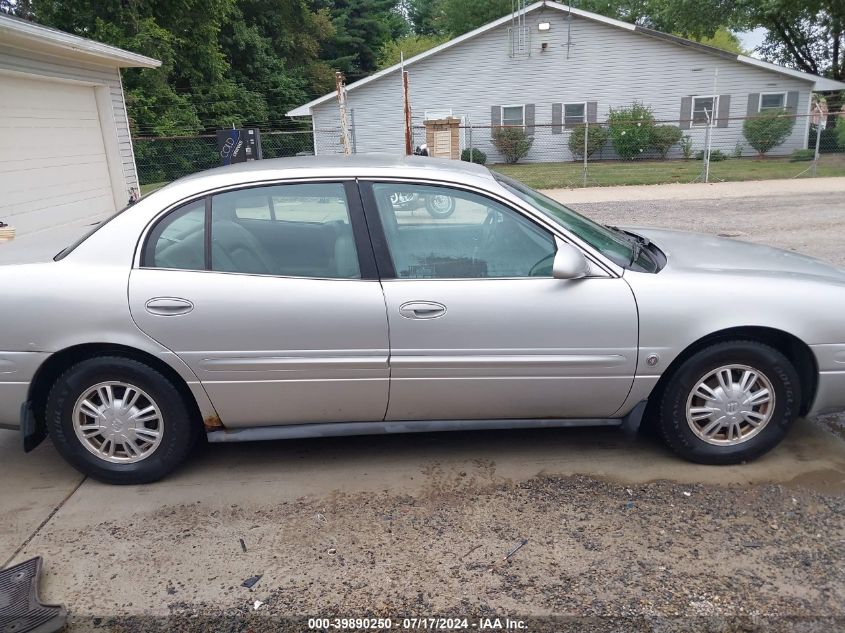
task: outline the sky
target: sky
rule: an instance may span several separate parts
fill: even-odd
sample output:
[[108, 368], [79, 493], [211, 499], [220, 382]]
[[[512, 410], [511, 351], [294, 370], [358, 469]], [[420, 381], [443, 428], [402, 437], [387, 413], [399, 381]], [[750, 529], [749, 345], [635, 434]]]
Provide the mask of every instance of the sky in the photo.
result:
[[[762, 43], [766, 36], [767, 30], [761, 27], [750, 31], [740, 32], [736, 34], [738, 36], [744, 49], [751, 51]], [[758, 57], [757, 53], [752, 53], [752, 56]]]

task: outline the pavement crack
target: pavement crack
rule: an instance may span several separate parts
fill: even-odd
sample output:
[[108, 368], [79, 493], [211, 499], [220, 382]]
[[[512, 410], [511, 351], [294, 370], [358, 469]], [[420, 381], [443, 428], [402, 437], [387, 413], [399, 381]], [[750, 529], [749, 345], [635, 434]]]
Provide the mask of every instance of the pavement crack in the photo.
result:
[[4, 563], [0, 569], [5, 569], [16, 558], [19, 553], [25, 549], [28, 545], [62, 508], [66, 503], [79, 489], [88, 478], [87, 476], [83, 476], [79, 482], [73, 488], [59, 503], [50, 513], [24, 541], [12, 554]]

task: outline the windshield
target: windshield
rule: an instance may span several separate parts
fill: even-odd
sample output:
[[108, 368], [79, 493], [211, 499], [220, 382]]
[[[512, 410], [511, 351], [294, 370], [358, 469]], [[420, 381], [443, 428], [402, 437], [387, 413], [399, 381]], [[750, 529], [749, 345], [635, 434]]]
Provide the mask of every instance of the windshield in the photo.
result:
[[526, 186], [518, 181], [494, 172], [494, 176], [500, 184], [536, 209], [580, 238], [617, 265], [627, 268], [631, 267], [633, 256], [633, 247], [630, 239], [622, 233], [599, 224], [577, 213], [545, 195]]

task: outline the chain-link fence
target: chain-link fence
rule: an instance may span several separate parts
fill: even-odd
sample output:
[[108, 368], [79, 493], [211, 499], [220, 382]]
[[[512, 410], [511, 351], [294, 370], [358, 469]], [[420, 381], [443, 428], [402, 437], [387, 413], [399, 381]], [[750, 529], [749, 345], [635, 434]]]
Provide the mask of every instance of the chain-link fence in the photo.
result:
[[[138, 137], [133, 138], [135, 157], [140, 185], [145, 189], [161, 183], [166, 183], [186, 175], [222, 165], [215, 134], [202, 134], [194, 136]], [[329, 153], [337, 145], [340, 132], [340, 128], [299, 131], [261, 131], [262, 154], [265, 159], [319, 153]]]
[[[690, 120], [660, 121], [618, 120], [589, 123], [565, 120], [521, 126], [467, 125], [465, 119], [434, 125], [420, 121], [412, 127], [413, 146], [427, 145], [429, 154], [483, 163], [538, 188], [677, 183], [845, 175], [845, 147], [839, 143], [835, 125], [845, 126], [844, 117], [831, 117], [817, 129], [815, 115], [735, 117], [709, 121], [706, 114]], [[196, 136], [138, 137], [134, 139], [136, 161], [142, 190], [221, 164], [215, 135], [205, 134]], [[263, 158], [271, 158], [311, 154], [334, 154], [342, 152], [340, 127], [300, 131], [261, 131]], [[404, 135], [403, 129], [384, 129], [385, 147], [357, 147], [355, 127], [349, 126], [350, 151], [397, 151], [395, 141]]]
[[456, 130], [441, 122], [436, 126], [422, 124], [413, 126], [414, 146], [426, 145], [429, 155], [461, 158], [468, 161], [485, 163], [492, 168], [515, 177], [534, 187], [543, 188], [727, 181], [838, 175], [845, 176], [845, 146], [839, 145], [834, 124], [845, 125], [845, 119], [834, 117], [817, 131], [814, 115], [777, 115], [725, 118], [710, 122], [706, 113], [695, 119], [678, 121], [626, 120], [589, 123], [564, 121], [523, 126], [451, 125]]

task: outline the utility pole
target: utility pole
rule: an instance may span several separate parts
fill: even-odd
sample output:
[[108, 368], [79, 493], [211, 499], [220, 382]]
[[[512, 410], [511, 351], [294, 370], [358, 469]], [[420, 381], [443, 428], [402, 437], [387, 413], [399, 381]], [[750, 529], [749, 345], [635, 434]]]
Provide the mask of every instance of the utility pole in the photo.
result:
[[409, 78], [408, 73], [404, 68], [404, 54], [400, 51], [400, 65], [403, 89], [403, 105], [404, 117], [405, 139], [405, 151], [407, 156], [413, 154], [413, 138], [411, 108], [409, 94]]
[[348, 123], [347, 118], [347, 111], [346, 92], [343, 74], [338, 71], [335, 75], [337, 95], [338, 100], [341, 131], [341, 141], [343, 148], [344, 155], [351, 155], [351, 147]]

